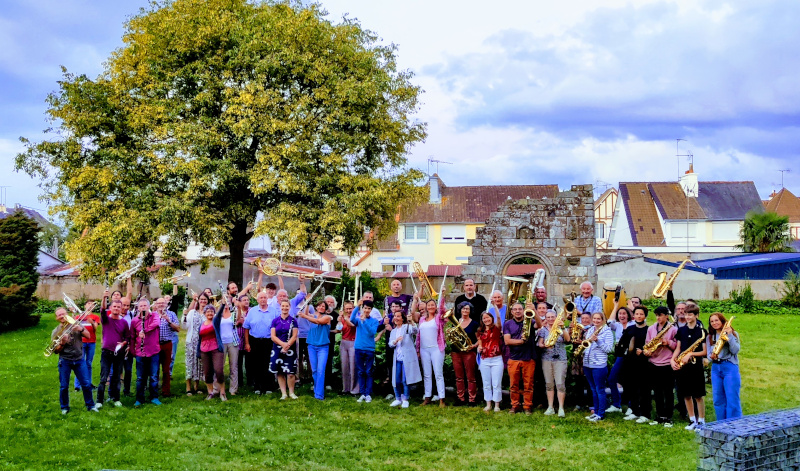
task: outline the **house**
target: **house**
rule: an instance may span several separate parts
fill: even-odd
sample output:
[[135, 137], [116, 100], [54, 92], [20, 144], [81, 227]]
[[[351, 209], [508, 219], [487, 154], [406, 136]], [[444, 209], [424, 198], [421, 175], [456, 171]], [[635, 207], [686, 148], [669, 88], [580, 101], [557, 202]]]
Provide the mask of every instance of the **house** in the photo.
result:
[[789, 218], [790, 236], [796, 240], [800, 239], [800, 199], [793, 194], [788, 189], [784, 188], [778, 192], [772, 194], [770, 200], [765, 203], [765, 210], [768, 212], [773, 212], [781, 216], [785, 216]]
[[353, 262], [353, 269], [359, 271], [386, 272], [406, 272], [412, 269], [413, 262], [419, 262], [426, 271], [430, 265], [463, 265], [472, 253], [471, 247], [467, 245], [467, 239], [474, 239], [476, 228], [482, 227], [489, 216], [500, 204], [508, 199], [532, 199], [553, 198], [558, 192], [557, 185], [451, 186], [447, 186], [437, 174], [432, 174], [426, 186], [429, 196], [428, 201], [415, 208], [406, 216], [399, 220], [399, 230], [386, 239], [375, 243], [375, 247], [370, 248], [363, 244], [359, 253], [359, 258]]
[[645, 253], [669, 252], [698, 253], [733, 253], [737, 251], [734, 246], [740, 243], [739, 231], [748, 211], [765, 211], [753, 181], [730, 182], [710, 181], [704, 182], [698, 181], [698, 176], [691, 167], [677, 182], [621, 182], [608, 243], [610, 249], [640, 249]]
[[612, 187], [606, 190], [596, 199], [594, 204], [595, 218], [595, 231], [596, 245], [598, 249], [608, 249], [608, 239], [613, 220], [615, 208], [618, 197], [618, 190]]

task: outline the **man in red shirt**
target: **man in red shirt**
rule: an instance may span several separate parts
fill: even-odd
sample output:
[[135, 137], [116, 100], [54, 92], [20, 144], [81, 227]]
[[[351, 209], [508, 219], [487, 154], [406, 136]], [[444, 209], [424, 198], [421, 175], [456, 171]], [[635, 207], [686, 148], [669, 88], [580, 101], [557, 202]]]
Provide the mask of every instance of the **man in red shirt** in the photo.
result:
[[[95, 354], [96, 346], [96, 328], [100, 321], [100, 317], [93, 313], [91, 313], [86, 316], [82, 322], [82, 324], [89, 334], [89, 337], [84, 336], [82, 337], [83, 349], [83, 359], [87, 366], [88, 376], [91, 383], [91, 388], [96, 390], [96, 386], [92, 383], [92, 365]], [[79, 391], [81, 388], [76, 375], [74, 386], [75, 391]], [[87, 302], [84, 309], [90, 310], [95, 303]]]

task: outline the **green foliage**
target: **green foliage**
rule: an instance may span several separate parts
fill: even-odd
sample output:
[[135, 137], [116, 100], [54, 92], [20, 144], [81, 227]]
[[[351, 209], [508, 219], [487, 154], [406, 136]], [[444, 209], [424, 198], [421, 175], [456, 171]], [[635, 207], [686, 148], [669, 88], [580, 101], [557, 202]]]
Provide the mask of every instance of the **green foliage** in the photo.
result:
[[788, 271], [785, 276], [783, 282], [783, 286], [777, 288], [782, 296], [781, 302], [787, 306], [795, 308], [800, 308], [800, 272]]
[[0, 332], [36, 325], [39, 321], [39, 316], [33, 313], [36, 307], [36, 299], [34, 295], [38, 284], [39, 276], [37, 271], [39, 243], [38, 239], [39, 227], [35, 221], [28, 217], [21, 211], [17, 211], [0, 221]]
[[244, 244], [255, 234], [268, 234], [280, 253], [325, 249], [333, 243], [353, 252], [369, 227], [379, 236], [396, 232], [398, 208], [411, 208], [422, 199], [421, 172], [406, 167], [409, 147], [425, 138], [425, 124], [414, 120], [420, 89], [411, 83], [412, 73], [397, 70], [395, 45], [380, 45], [377, 34], [363, 29], [357, 21], [345, 18], [335, 25], [317, 5], [298, 2], [252, 2], [245, 0], [178, 0], [153, 3], [126, 23], [122, 47], [111, 55], [97, 79], [65, 72], [58, 91], [48, 97], [53, 139], [36, 143], [23, 139], [27, 151], [17, 156], [16, 167], [41, 180], [54, 210], [82, 232], [80, 237], [65, 246], [70, 260], [84, 263], [80, 273], [87, 278], [101, 278], [107, 271], [112, 277], [141, 255], [159, 252], [164, 259], [178, 259], [191, 240], [211, 248], [230, 250], [230, 280], [241, 283]]
[[789, 221], [788, 216], [781, 216], [772, 212], [758, 212], [750, 211], [747, 214], [740, 233], [740, 238], [743, 242], [736, 246], [744, 252], [792, 252], [793, 250], [790, 245], [792, 240], [789, 229]]
[[[383, 312], [384, 309], [383, 302], [385, 296], [382, 292], [377, 281], [371, 278], [370, 272], [361, 272], [359, 276], [360, 278], [360, 287], [359, 291], [363, 295], [364, 292], [369, 291], [373, 292], [375, 305]], [[355, 278], [345, 266], [342, 272], [341, 284], [336, 285], [331, 294], [337, 299], [340, 307], [342, 303], [342, 293], [346, 288], [347, 294], [347, 300], [349, 300], [354, 292]]]
[[[92, 470], [101, 469], [253, 469], [298, 467], [332, 470], [360, 468], [396, 470], [409, 465], [397, 457], [412, 457], [412, 468], [460, 470], [483, 468], [494, 470], [519, 469], [615, 469], [684, 471], [697, 468], [697, 446], [694, 433], [684, 431], [676, 413], [676, 428], [648, 427], [622, 420], [621, 414], [609, 414], [602, 423], [588, 424], [585, 411], [573, 412], [569, 397], [566, 418], [548, 417], [536, 409], [533, 416], [485, 413], [480, 408], [418, 407], [420, 399], [412, 393], [411, 409], [390, 409], [387, 402], [376, 396], [372, 404], [358, 404], [354, 398], [327, 392], [325, 401], [316, 401], [306, 385], [298, 390], [298, 401], [279, 401], [279, 393], [256, 398], [247, 387], [227, 402], [204, 401], [204, 395], [184, 396], [184, 340], [180, 344], [172, 385], [173, 398], [163, 399], [164, 405], [132, 408], [134, 398], [122, 397], [123, 408], [105, 407], [98, 413], [85, 412], [80, 394], [70, 390], [72, 411], [65, 418], [59, 414], [56, 358], [44, 358], [42, 351], [56, 322], [50, 315], [37, 327], [0, 335], [0, 377], [24, 380], [25, 394], [0, 394], [0, 414], [7, 426], [0, 428], [0, 468], [9, 470], [48, 469]], [[800, 330], [800, 317], [777, 318], [772, 316], [743, 314], [733, 322], [743, 339], [740, 360], [743, 412], [748, 415], [800, 404], [800, 373], [795, 362], [800, 351], [795, 338], [785, 333]], [[93, 379], [97, 385], [101, 351], [96, 351]], [[710, 391], [706, 405], [707, 420], [714, 420]], [[418, 444], [410, 452], [408, 440], [386, 437], [415, 437]], [[153, 446], [153, 437], [161, 437], [170, 446]], [[574, 453], [576, 443], [592, 453]], [[74, 453], [75, 449], [94, 449], [94, 453]], [[53, 440], [53, 436], [67, 436], [70, 440]], [[511, 439], [522, 434], [531, 439]], [[36, 453], [31, 453], [31, 443], [36, 443]]]
[[[746, 309], [732, 300], [729, 299], [725, 300], [698, 300], [701, 315], [701, 319], [705, 322], [709, 314], [716, 312], [735, 314], [749, 313], [754, 314], [763, 314], [775, 316], [784, 315], [800, 315], [800, 309], [785, 304], [779, 300], [753, 300], [751, 309]], [[651, 313], [655, 307], [662, 305], [666, 305], [664, 300], [649, 298], [642, 300], [642, 303], [647, 306]]]
[[755, 298], [751, 284], [746, 280], [744, 286], [738, 290], [735, 289], [730, 291], [729, 295], [732, 302], [741, 307], [744, 312], [752, 312], [754, 306]]

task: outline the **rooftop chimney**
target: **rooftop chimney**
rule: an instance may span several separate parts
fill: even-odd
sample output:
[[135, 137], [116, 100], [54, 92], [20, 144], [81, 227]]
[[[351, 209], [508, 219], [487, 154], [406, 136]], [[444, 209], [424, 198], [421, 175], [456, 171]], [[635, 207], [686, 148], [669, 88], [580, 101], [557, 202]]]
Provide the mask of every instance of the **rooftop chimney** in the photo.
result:
[[440, 180], [437, 174], [435, 173], [429, 177], [429, 203], [434, 204], [440, 204], [441, 202]]
[[680, 185], [687, 197], [698, 197], [698, 178], [697, 174], [693, 170], [693, 162], [688, 169], [684, 175], [680, 177], [679, 182]]

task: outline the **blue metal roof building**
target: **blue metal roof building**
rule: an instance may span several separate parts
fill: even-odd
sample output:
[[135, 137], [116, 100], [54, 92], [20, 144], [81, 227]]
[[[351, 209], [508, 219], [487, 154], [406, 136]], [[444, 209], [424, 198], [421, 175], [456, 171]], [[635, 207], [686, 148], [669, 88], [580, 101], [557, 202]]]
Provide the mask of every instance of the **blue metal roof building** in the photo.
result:
[[[782, 280], [788, 271], [800, 272], [800, 252], [791, 253], [755, 253], [696, 261], [698, 267], [686, 266], [687, 270], [713, 274], [716, 279]], [[678, 263], [668, 262], [660, 260], [645, 258], [648, 262], [678, 267]]]

